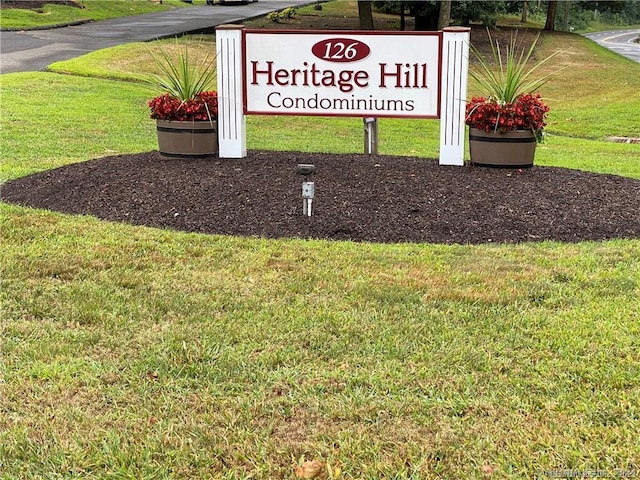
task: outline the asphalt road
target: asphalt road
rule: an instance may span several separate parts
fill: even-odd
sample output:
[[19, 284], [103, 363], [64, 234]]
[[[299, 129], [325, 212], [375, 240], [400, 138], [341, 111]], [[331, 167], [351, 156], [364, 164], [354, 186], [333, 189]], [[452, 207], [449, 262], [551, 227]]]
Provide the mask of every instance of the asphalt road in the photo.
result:
[[311, 0], [262, 0], [245, 5], [235, 5], [193, 6], [155, 13], [119, 18], [53, 29], [20, 31], [0, 31], [0, 73], [44, 70], [51, 63], [76, 57], [92, 51], [130, 42], [145, 41], [178, 35], [187, 32], [199, 32], [209, 30], [218, 25], [236, 22], [262, 15], [287, 7], [309, 4]]
[[638, 62], [640, 62], [640, 37], [640, 29], [626, 30], [609, 31], [586, 34], [585, 36], [595, 41], [599, 44], [619, 54]]

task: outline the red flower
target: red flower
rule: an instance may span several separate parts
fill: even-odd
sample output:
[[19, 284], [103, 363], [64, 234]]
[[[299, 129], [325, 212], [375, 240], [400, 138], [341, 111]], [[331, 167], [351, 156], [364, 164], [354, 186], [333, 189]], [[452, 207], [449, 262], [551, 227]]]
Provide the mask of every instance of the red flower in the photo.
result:
[[164, 94], [147, 101], [151, 111], [150, 117], [154, 119], [173, 121], [204, 121], [212, 119], [216, 117], [218, 112], [218, 107], [217, 92], [213, 91], [199, 93], [194, 98], [187, 101], [180, 100], [168, 94]]
[[526, 94], [518, 97], [514, 103], [506, 103], [502, 104], [491, 98], [474, 97], [466, 104], [466, 124], [471, 127], [480, 129], [487, 132], [494, 131], [499, 131], [503, 132], [520, 129], [532, 130], [539, 135], [546, 124], [545, 120], [550, 108], [542, 100], [539, 94]]

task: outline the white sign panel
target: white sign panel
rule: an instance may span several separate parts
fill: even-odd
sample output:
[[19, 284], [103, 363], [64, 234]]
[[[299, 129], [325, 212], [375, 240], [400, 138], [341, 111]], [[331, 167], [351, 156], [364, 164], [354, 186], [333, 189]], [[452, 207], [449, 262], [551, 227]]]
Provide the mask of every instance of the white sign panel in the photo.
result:
[[315, 31], [311, 32], [244, 30], [244, 62], [245, 114], [337, 116], [440, 118], [440, 93], [442, 32], [415, 32]]

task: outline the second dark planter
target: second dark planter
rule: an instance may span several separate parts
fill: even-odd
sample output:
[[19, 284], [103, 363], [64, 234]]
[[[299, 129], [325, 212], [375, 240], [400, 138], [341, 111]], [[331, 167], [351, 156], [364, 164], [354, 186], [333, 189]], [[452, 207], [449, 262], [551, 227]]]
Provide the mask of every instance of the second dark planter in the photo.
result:
[[160, 154], [166, 157], [192, 158], [215, 157], [218, 153], [218, 144], [217, 121], [171, 121], [157, 120], [157, 125], [158, 145]]
[[527, 130], [519, 130], [504, 132], [489, 132], [471, 127], [469, 133], [469, 146], [472, 165], [508, 168], [525, 168], [532, 167], [534, 162], [536, 143], [536, 138], [534, 132]]

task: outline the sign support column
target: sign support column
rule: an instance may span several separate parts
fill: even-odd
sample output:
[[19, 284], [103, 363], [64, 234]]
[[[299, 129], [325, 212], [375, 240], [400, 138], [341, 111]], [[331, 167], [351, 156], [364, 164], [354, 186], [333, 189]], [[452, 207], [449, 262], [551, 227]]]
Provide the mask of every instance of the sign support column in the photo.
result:
[[470, 27], [448, 27], [443, 30], [441, 94], [440, 143], [439, 164], [464, 166], [465, 129], [465, 105], [467, 94], [467, 87], [469, 60]]
[[247, 157], [246, 140], [246, 118], [244, 114], [244, 99], [242, 31], [244, 27], [240, 25], [221, 25], [216, 28], [218, 97], [219, 158], [243, 158]]

